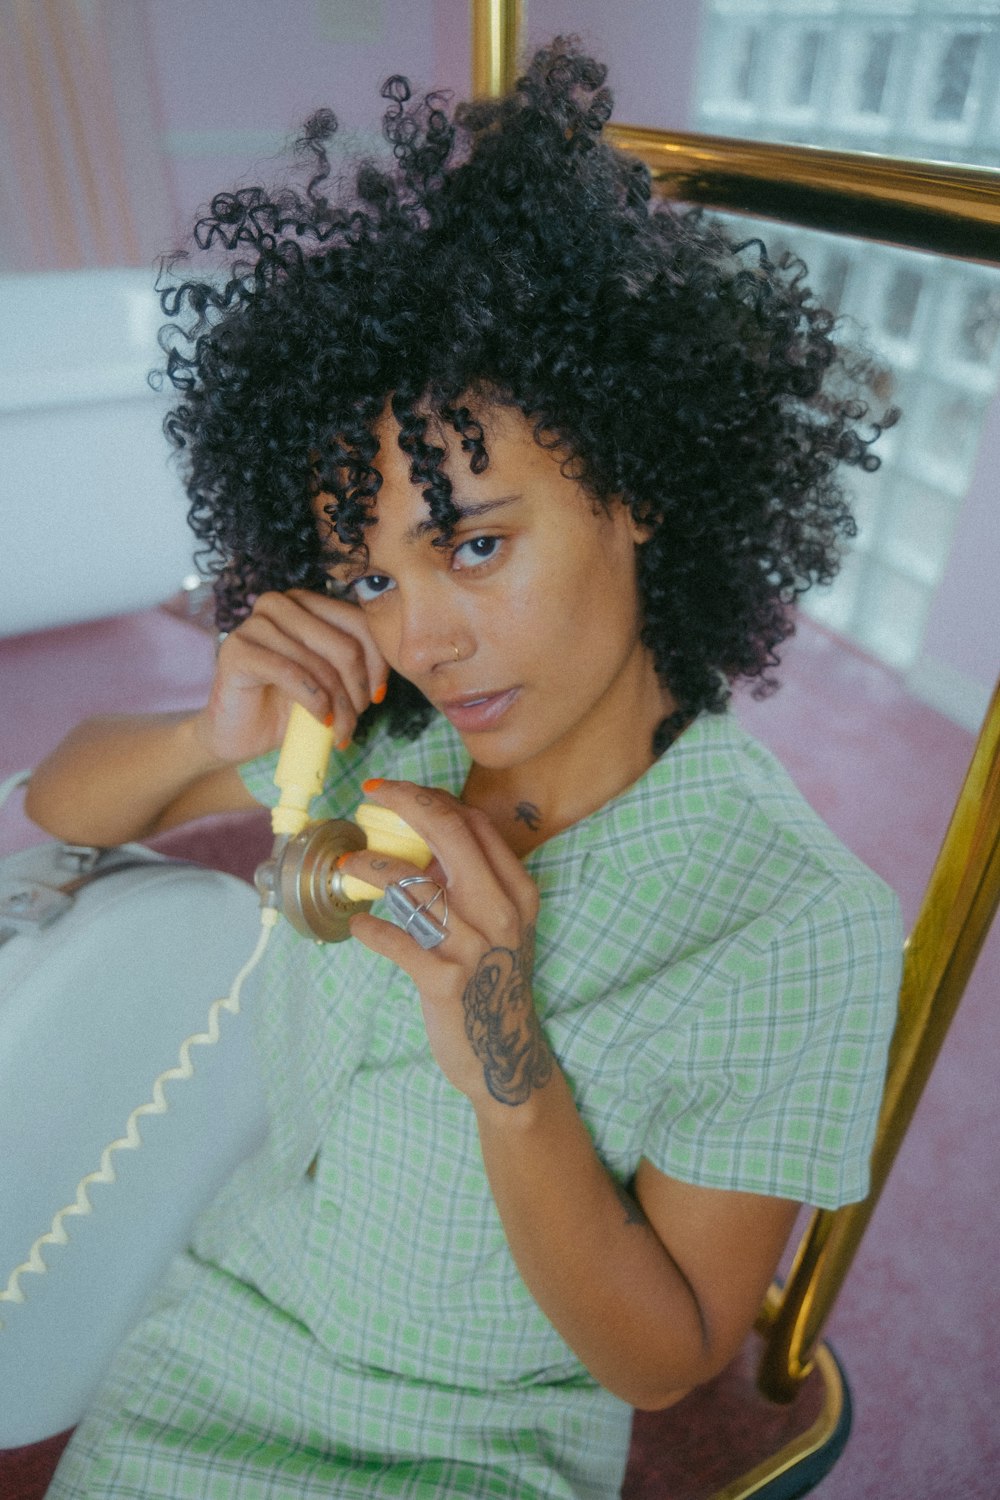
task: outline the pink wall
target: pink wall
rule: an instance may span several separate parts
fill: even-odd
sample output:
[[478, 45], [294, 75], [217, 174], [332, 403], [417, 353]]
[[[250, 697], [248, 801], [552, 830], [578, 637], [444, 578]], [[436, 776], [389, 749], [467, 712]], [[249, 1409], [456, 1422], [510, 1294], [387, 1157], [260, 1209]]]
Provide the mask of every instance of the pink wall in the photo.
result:
[[[149, 264], [189, 226], [197, 210], [219, 189], [272, 173], [289, 137], [316, 106], [330, 104], [364, 151], [378, 127], [380, 82], [391, 72], [407, 72], [419, 89], [445, 85], [465, 95], [470, 85], [470, 0], [194, 0], [88, 0], [87, 4], [28, 5], [21, 0], [0, 0], [0, 269], [11, 271]], [[577, 32], [611, 63], [619, 119], [677, 127], [687, 123], [700, 0], [639, 0], [611, 9], [596, 0], [525, 0], [528, 46], [561, 32]]]
[[273, 159], [283, 155], [282, 145], [317, 106], [330, 106], [345, 134], [377, 132], [384, 104], [377, 91], [390, 73], [405, 72], [418, 89], [449, 84], [465, 92], [469, 76], [468, 5], [461, 0], [283, 0], [279, 6], [268, 0], [188, 0], [143, 0], [160, 100], [164, 146], [184, 227], [215, 191], [274, 172]]
[[700, 0], [631, 0], [627, 3], [610, 4], [605, 0], [526, 0], [528, 41], [542, 43], [559, 33], [579, 35], [610, 67], [609, 83], [616, 97], [615, 117], [619, 122], [679, 130], [689, 128], [701, 8]]
[[[318, 105], [332, 106], [346, 132], [377, 130], [383, 104], [377, 95], [382, 80], [393, 72], [406, 72], [418, 88], [445, 86], [467, 95], [471, 81], [469, 0], [282, 0], [280, 7], [267, 0], [175, 0], [143, 0], [166, 157], [181, 231], [214, 192], [268, 171], [269, 160], [281, 154], [281, 144]], [[687, 125], [697, 39], [699, 0], [644, 0], [612, 10], [595, 0], [526, 0], [528, 46], [562, 32], [577, 33], [610, 63], [618, 120], [680, 129]]]

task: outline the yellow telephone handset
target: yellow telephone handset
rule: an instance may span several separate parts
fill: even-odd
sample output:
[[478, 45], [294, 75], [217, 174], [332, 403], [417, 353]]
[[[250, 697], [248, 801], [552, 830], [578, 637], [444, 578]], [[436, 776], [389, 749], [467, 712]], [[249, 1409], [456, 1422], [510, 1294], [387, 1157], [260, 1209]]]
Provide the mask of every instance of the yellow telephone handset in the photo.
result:
[[276, 836], [281, 834], [296, 835], [307, 824], [309, 804], [322, 788], [333, 743], [333, 728], [322, 724], [296, 702], [292, 708], [273, 779], [280, 792], [279, 800], [271, 815], [272, 830]]
[[428, 846], [397, 814], [373, 804], [361, 803], [356, 812], [356, 823], [343, 820], [309, 821], [308, 806], [323, 786], [334, 734], [297, 703], [292, 709], [274, 777], [280, 793], [278, 805], [272, 810], [272, 829], [276, 837], [270, 858], [259, 867], [254, 878], [265, 907], [277, 907], [300, 933], [321, 942], [339, 942], [349, 937], [349, 918], [382, 896], [382, 890], [350, 875], [342, 875], [336, 864], [342, 854], [366, 847], [404, 859], [424, 870], [433, 858]]

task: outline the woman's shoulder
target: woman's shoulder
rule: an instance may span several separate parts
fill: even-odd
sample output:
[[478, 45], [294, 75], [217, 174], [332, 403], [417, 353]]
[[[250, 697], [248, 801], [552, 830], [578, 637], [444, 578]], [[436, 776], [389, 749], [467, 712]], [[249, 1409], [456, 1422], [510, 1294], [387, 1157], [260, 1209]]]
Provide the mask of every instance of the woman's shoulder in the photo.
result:
[[622, 905], [641, 906], [657, 927], [662, 945], [665, 927], [677, 926], [677, 940], [683, 948], [696, 930], [709, 945], [752, 924], [760, 931], [825, 921], [831, 911], [844, 920], [857, 913], [891, 946], [898, 942], [898, 904], [893, 891], [846, 846], [811, 807], [779, 761], [727, 712], [702, 714], [641, 779], [596, 814], [586, 835], [589, 878], [620, 889]]

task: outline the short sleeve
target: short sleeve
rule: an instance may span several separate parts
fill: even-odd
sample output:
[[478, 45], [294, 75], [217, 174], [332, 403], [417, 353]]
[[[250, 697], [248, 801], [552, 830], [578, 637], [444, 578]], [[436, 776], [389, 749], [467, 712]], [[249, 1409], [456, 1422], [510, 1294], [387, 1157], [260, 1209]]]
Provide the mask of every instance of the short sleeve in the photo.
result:
[[831, 1208], [863, 1198], [868, 1190], [871, 1149], [884, 1085], [887, 1050], [895, 1022], [902, 944], [896, 897], [874, 877], [835, 882], [780, 917], [769, 911], [699, 957], [685, 981], [693, 985], [662, 1097], [650, 1120], [643, 1153], [664, 1174], [697, 1184], [759, 1193]]

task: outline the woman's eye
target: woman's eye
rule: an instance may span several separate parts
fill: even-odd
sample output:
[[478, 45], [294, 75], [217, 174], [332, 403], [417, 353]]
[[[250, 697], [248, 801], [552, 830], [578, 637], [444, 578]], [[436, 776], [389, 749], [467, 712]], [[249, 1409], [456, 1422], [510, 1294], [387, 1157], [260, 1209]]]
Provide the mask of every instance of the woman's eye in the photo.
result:
[[475, 567], [494, 558], [500, 546], [501, 538], [494, 536], [477, 536], [459, 544], [452, 554], [454, 564], [460, 568]]
[[356, 579], [350, 584], [349, 595], [354, 601], [362, 604], [370, 602], [386, 593], [395, 586], [393, 580], [387, 575], [371, 574]]

